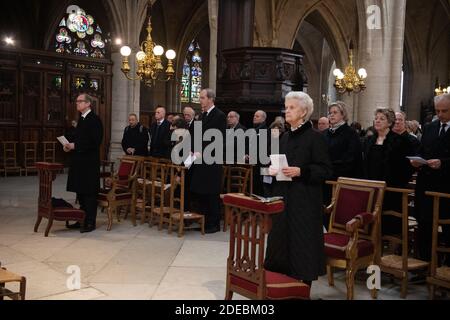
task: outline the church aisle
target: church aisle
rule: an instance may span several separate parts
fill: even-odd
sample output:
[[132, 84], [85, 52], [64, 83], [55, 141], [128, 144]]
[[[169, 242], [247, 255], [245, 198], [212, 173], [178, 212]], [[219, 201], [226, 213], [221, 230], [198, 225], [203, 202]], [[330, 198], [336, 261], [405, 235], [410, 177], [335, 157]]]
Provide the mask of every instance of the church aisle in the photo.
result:
[[[150, 229], [147, 225], [132, 227], [130, 220], [115, 222], [111, 232], [106, 231], [107, 218], [104, 213], [98, 212], [98, 230], [88, 234], [81, 234], [77, 231], [66, 229], [63, 222], [55, 222], [49, 237], [45, 239], [43, 232], [46, 220], [41, 225], [39, 234], [33, 232], [36, 214], [38, 177], [15, 178], [0, 178], [0, 263], [10, 270], [27, 277], [27, 299], [108, 300], [128, 299], [133, 300], [220, 300], [224, 298], [225, 288], [226, 265], [228, 250], [228, 234], [222, 232], [202, 237], [199, 232], [188, 232], [182, 240], [164, 230], [159, 232], [156, 227]], [[345, 273], [336, 273], [336, 288], [329, 288], [325, 276], [313, 284], [312, 299], [345, 299]], [[65, 192], [66, 175], [60, 175], [54, 183], [54, 196], [74, 203], [74, 195]], [[66, 273], [69, 266], [78, 266], [81, 270], [81, 289], [74, 291], [68, 289], [67, 282], [71, 275]], [[383, 277], [383, 288], [378, 297], [382, 300], [399, 299], [399, 286], [392, 284]], [[428, 295], [426, 287], [411, 285], [408, 299], [427, 299]], [[365, 280], [357, 281], [355, 290], [357, 299], [370, 299], [369, 291], [365, 287]], [[236, 295], [234, 299], [245, 299]]]

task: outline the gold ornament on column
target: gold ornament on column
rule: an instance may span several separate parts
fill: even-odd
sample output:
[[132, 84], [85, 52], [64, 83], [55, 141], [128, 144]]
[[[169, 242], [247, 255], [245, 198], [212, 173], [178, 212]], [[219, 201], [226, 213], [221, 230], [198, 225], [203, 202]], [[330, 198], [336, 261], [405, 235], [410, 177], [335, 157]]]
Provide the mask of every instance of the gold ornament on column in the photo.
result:
[[123, 57], [121, 70], [129, 80], [138, 80], [143, 81], [145, 85], [151, 87], [155, 85], [156, 81], [168, 81], [173, 79], [175, 73], [173, 60], [176, 58], [176, 52], [173, 50], [167, 50], [166, 57], [168, 61], [166, 71], [164, 68], [161, 58], [164, 53], [164, 48], [160, 45], [154, 43], [151, 35], [152, 29], [151, 17], [150, 10], [152, 5], [150, 0], [149, 3], [149, 8], [147, 32], [147, 37], [140, 47], [140, 51], [136, 53], [136, 78], [130, 75], [131, 71], [129, 63], [129, 57], [133, 50], [127, 46], [123, 46], [120, 51], [120, 52]]
[[349, 95], [353, 92], [354, 93], [360, 93], [366, 89], [365, 80], [368, 75], [366, 69], [360, 68], [357, 73], [353, 63], [353, 40], [350, 43], [349, 65], [345, 68], [345, 72], [343, 72], [339, 69], [334, 70], [333, 74], [336, 78], [334, 85], [338, 93], [342, 94], [347, 92]]

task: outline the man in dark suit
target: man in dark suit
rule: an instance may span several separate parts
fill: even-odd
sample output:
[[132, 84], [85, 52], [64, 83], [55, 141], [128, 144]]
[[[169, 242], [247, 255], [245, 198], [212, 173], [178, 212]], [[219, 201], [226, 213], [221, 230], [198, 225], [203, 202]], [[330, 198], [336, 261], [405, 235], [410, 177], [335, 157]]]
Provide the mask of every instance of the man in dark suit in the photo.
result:
[[129, 114], [129, 125], [125, 128], [123, 136], [122, 145], [123, 150], [127, 155], [144, 156], [144, 157], [148, 155], [148, 145], [149, 137], [148, 130], [143, 125], [139, 123], [138, 118], [136, 114]]
[[[223, 159], [220, 159], [222, 163], [206, 164], [202, 154], [201, 164], [195, 164], [191, 167], [192, 172], [191, 191], [197, 194], [200, 201], [200, 212], [205, 215], [206, 221], [206, 227], [205, 232], [210, 234], [220, 231], [220, 197], [222, 182], [222, 167]], [[215, 97], [215, 92], [210, 89], [204, 89], [200, 95], [200, 103], [203, 111], [202, 120], [202, 137], [207, 130], [212, 129], [219, 130], [222, 134], [222, 139], [225, 139], [226, 125], [226, 115], [214, 105]], [[202, 142], [202, 153], [208, 145], [213, 142]], [[196, 153], [200, 151], [195, 149]]]
[[[450, 94], [446, 94], [435, 98], [435, 108], [438, 119], [425, 127], [423, 133], [419, 155], [427, 161], [426, 166], [416, 161], [411, 161], [412, 165], [419, 170], [416, 187], [415, 196], [415, 201], [416, 217], [419, 223], [418, 236], [420, 258], [426, 261], [430, 261], [431, 255], [431, 241], [433, 210], [433, 202], [432, 198], [425, 195], [425, 191], [432, 191], [444, 193], [450, 193], [450, 132], [449, 128], [450, 122]], [[446, 219], [450, 218], [448, 211], [450, 207], [450, 200], [441, 200], [440, 209], [441, 218]], [[446, 243], [450, 245], [450, 231], [447, 225], [443, 227], [443, 238]]]
[[76, 224], [69, 226], [69, 228], [81, 228], [81, 233], [90, 232], [96, 229], [97, 203], [97, 198], [100, 187], [100, 147], [103, 137], [103, 126], [101, 120], [91, 109], [93, 98], [86, 94], [81, 94], [76, 101], [77, 110], [81, 115], [74, 137], [74, 142], [64, 146], [64, 152], [71, 152], [71, 164], [69, 170], [67, 185], [67, 191], [76, 193], [80, 204], [80, 209], [84, 210], [86, 214], [84, 225]]
[[[263, 177], [261, 174], [261, 170], [264, 166], [260, 162], [259, 156], [260, 150], [259, 152], [260, 137], [264, 130], [268, 130], [268, 127], [266, 123], [267, 119], [267, 115], [265, 111], [259, 109], [254, 115], [253, 122], [253, 126], [256, 131], [258, 139], [257, 138], [258, 158], [258, 162], [253, 168], [253, 193], [259, 195], [266, 196], [266, 192], [264, 189]], [[268, 141], [267, 149], [267, 154], [270, 155], [270, 141]]]
[[[194, 150], [194, 127], [196, 111], [191, 107], [184, 107], [183, 113], [184, 119], [186, 123], [186, 128], [189, 132], [191, 140], [191, 151]], [[192, 199], [191, 194], [190, 187], [192, 179], [192, 170], [187, 170], [185, 177], [185, 211], [191, 211], [191, 203]]]
[[171, 137], [170, 134], [170, 124], [165, 118], [166, 114], [166, 110], [162, 107], [158, 107], [155, 111], [155, 122], [151, 125], [150, 130], [151, 141], [150, 146], [150, 156], [157, 158], [170, 158]]
[[[227, 120], [227, 124], [228, 128], [227, 133], [227, 149], [229, 144], [232, 140], [234, 144], [234, 155], [231, 159], [231, 154], [229, 160], [227, 156], [227, 164], [230, 164], [229, 161], [232, 160], [234, 164], [238, 164], [245, 163], [245, 156], [248, 152], [248, 139], [245, 139], [245, 143], [244, 150], [238, 150], [238, 139], [236, 136], [236, 130], [243, 130], [244, 132], [248, 129], [240, 123], [240, 116], [236, 111], [232, 111], [228, 113]], [[234, 139], [232, 139], [231, 135], [235, 135]]]

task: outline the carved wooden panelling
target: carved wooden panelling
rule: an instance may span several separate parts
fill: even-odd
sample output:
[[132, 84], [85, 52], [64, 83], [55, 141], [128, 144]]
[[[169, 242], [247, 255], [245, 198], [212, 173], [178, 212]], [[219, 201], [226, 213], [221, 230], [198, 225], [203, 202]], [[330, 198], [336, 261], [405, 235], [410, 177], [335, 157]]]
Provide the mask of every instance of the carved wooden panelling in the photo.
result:
[[23, 72], [23, 82], [22, 89], [23, 87], [22, 117], [23, 121], [27, 122], [30, 121], [40, 121], [41, 119], [42, 92], [42, 73], [38, 72]]
[[14, 70], [9, 70], [1, 69], [0, 72], [0, 121], [5, 120], [17, 120], [17, 112], [18, 108], [17, 103], [17, 84], [16, 86], [17, 78], [17, 72]]

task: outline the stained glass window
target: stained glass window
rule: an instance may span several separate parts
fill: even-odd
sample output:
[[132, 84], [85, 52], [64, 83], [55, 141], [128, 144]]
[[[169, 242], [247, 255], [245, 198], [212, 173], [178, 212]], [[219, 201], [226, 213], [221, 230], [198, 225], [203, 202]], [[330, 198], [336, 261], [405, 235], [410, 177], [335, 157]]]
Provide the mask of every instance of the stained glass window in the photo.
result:
[[104, 58], [106, 54], [106, 46], [107, 40], [105, 40], [101, 27], [96, 23], [95, 19], [84, 10], [78, 6], [72, 5], [67, 8], [67, 12], [60, 22], [56, 32], [54, 45], [55, 51], [61, 54], [72, 54], [86, 57], [99, 58]]
[[202, 79], [203, 75], [201, 50], [198, 43], [195, 39], [189, 46], [183, 66], [183, 70], [181, 92], [181, 103], [200, 103], [200, 94], [202, 87]]

